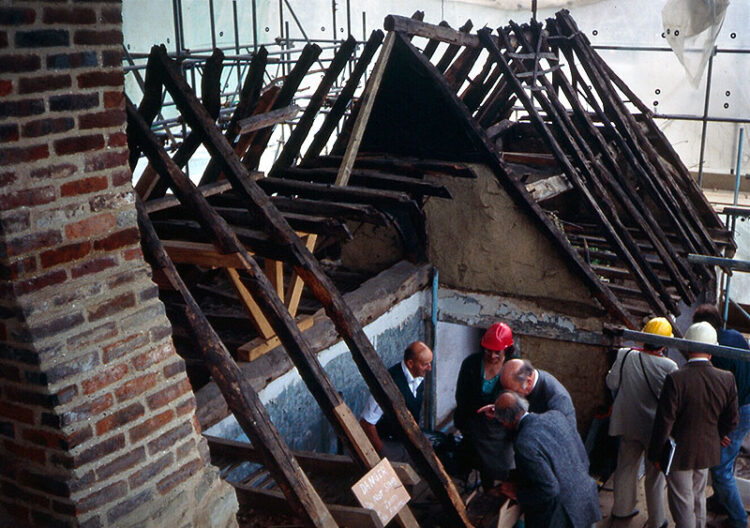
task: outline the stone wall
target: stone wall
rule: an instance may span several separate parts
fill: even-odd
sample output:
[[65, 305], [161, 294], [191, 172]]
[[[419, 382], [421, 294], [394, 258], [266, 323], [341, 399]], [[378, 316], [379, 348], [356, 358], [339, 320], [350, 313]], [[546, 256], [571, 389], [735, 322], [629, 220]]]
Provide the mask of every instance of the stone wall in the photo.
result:
[[182, 361], [173, 348], [170, 326], [140, 249], [126, 143], [121, 46], [121, 4], [117, 1], [71, 2], [17, 1], [0, 5], [0, 290], [0, 378], [0, 510], [0, 518], [12, 517], [14, 526], [235, 526], [236, 497], [211, 464], [195, 415], [195, 401]]

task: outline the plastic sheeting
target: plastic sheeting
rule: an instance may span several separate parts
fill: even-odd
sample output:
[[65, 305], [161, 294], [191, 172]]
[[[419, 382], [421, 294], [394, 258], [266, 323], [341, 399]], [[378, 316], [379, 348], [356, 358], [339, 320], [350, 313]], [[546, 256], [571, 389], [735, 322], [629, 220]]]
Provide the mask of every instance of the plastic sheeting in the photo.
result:
[[662, 21], [666, 39], [682, 64], [692, 85], [697, 87], [713, 49], [716, 39], [723, 24], [729, 0], [669, 0], [662, 10]]

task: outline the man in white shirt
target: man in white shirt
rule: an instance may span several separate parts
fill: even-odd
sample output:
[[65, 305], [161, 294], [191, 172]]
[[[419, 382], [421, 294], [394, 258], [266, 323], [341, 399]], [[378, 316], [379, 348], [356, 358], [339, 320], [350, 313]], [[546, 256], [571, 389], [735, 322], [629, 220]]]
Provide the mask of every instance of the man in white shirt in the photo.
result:
[[[419, 423], [424, 393], [423, 379], [426, 373], [431, 370], [433, 354], [430, 348], [420, 340], [410, 344], [405, 351], [402, 361], [392, 366], [389, 370], [390, 374], [403, 396], [407, 406], [417, 423]], [[360, 423], [366, 434], [379, 454], [394, 461], [408, 462], [409, 458], [401, 441], [401, 431], [397, 424], [387, 417], [371, 395], [368, 399], [360, 419]]]

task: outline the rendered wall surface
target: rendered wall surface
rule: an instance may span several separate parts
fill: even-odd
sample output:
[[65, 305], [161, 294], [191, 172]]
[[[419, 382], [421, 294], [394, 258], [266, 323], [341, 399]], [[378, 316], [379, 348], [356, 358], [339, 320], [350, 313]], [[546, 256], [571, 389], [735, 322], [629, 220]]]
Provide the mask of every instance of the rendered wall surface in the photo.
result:
[[520, 210], [486, 167], [474, 164], [475, 179], [432, 176], [433, 181], [446, 185], [453, 196], [452, 200], [430, 200], [425, 207], [430, 261], [440, 270], [440, 283], [456, 289], [491, 293], [495, 295], [516, 295], [531, 298], [543, 298], [592, 305], [596, 304], [581, 279], [571, 273], [558, 251], [524, 211]]
[[606, 351], [603, 347], [591, 346], [574, 343], [541, 339], [525, 336], [523, 340], [523, 356], [531, 361], [535, 366], [551, 373], [564, 385], [571, 395], [576, 411], [579, 431], [585, 434], [597, 408], [606, 404], [606, 397], [604, 379], [609, 367]]
[[[296, 371], [292, 370], [267, 385], [259, 394], [276, 427], [292, 449], [336, 452], [336, 436]], [[386, 366], [390, 367], [402, 359], [404, 348], [413, 341], [425, 339], [424, 309], [430, 304], [429, 292], [420, 291], [394, 306], [390, 310], [363, 328]], [[352, 359], [346, 344], [342, 341], [318, 354], [319, 360], [337, 389], [342, 392], [344, 400], [358, 419], [369, 395], [369, 390]], [[207, 434], [248, 441], [232, 415], [208, 430]]]
[[141, 252], [125, 133], [120, 2], [14, 2], [0, 5], [0, 297], [0, 516], [14, 526], [95, 527], [132, 526], [236, 526], [237, 501], [232, 488], [221, 480], [211, 461], [195, 415], [195, 401], [182, 359], [176, 354], [171, 338], [171, 327]]

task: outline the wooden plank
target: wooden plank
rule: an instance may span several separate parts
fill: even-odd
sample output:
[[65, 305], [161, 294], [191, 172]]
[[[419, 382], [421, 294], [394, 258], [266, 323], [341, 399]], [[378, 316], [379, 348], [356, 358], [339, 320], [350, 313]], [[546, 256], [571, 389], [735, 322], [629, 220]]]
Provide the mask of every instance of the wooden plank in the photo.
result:
[[357, 204], [344, 204], [333, 201], [317, 200], [310, 200], [302, 198], [290, 198], [283, 196], [272, 196], [271, 201], [280, 211], [304, 214], [318, 214], [336, 217], [342, 219], [348, 219], [370, 223], [378, 225], [386, 225], [387, 223], [384, 215], [372, 206]]
[[394, 31], [410, 36], [418, 36], [453, 45], [475, 48], [481, 47], [481, 43], [476, 35], [471, 34], [467, 31], [456, 30], [451, 28], [446, 24], [434, 25], [403, 16], [391, 15], [387, 15], [384, 21], [384, 29], [387, 31]]
[[197, 348], [202, 354], [213, 379], [219, 387], [228, 405], [243, 430], [261, 453], [265, 467], [270, 471], [293, 511], [312, 526], [330, 528], [338, 526], [274, 426], [254, 389], [241, 373], [216, 333], [203, 315], [199, 307], [161, 246], [158, 238], [152, 228], [143, 204], [136, 198], [136, 207], [142, 245], [145, 257], [154, 268], [163, 271], [183, 297], [186, 308], [185, 315], [189, 322]]
[[301, 196], [306, 198], [321, 199], [353, 204], [362, 203], [377, 205], [406, 206], [414, 201], [405, 193], [393, 191], [378, 190], [352, 186], [339, 186], [295, 181], [279, 178], [265, 178], [256, 182], [259, 187], [269, 194], [276, 193], [283, 195]]
[[303, 158], [304, 161], [317, 157], [326, 145], [333, 131], [344, 114], [352, 99], [361, 79], [365, 73], [370, 62], [384, 38], [383, 31], [377, 30], [372, 32], [353, 70], [326, 117], [323, 123], [315, 134]]
[[[434, 196], [444, 198], [452, 198], [450, 193], [445, 186], [431, 182], [419, 180], [411, 177], [395, 176], [372, 170], [362, 169], [350, 172], [350, 180], [354, 185], [366, 188], [400, 191], [415, 195]], [[337, 173], [335, 168], [307, 169], [292, 168], [277, 172], [279, 177], [300, 181], [312, 181], [318, 183], [328, 183], [335, 184]]]
[[[248, 209], [264, 217], [269, 232], [279, 245], [289, 249], [296, 260], [295, 269], [315, 296], [322, 304], [349, 346], [353, 358], [382, 408], [397, 420], [403, 430], [410, 449], [410, 454], [446, 511], [446, 515], [454, 526], [470, 526], [461, 497], [411, 414], [406, 408], [403, 398], [379, 356], [341, 295], [323, 271], [318, 262], [273, 206], [261, 188], [249, 178], [246, 168], [213, 124], [164, 50], [153, 48], [161, 64], [164, 83], [184, 118], [194, 130], [200, 130], [206, 147], [210, 154], [220, 159], [227, 179], [233, 184], [235, 191], [246, 196]], [[253, 296], [271, 322], [304, 381], [348, 449], [369, 469], [378, 463], [378, 457], [354, 415], [334, 388], [329, 378], [297, 328], [286, 307], [280, 303], [265, 275], [257, 272], [257, 263], [248, 262], [248, 267], [253, 271], [251, 281]], [[403, 525], [418, 526], [410, 511], [404, 507], [397, 520]]]
[[274, 332], [263, 312], [245, 285], [240, 278], [236, 268], [225, 268], [224, 270], [229, 278], [231, 283], [237, 292], [243, 305], [247, 312], [254, 326], [261, 336], [267, 339], [273, 336]]
[[562, 175], [554, 175], [552, 176], [526, 185], [527, 190], [537, 202], [540, 202], [560, 195], [568, 191], [573, 189], [573, 187], [567, 179]]
[[291, 166], [300, 152], [302, 145], [308, 134], [310, 129], [332, 86], [356, 49], [356, 39], [350, 35], [346, 41], [342, 42], [313, 95], [311, 97], [305, 111], [284, 145], [282, 151], [268, 174], [274, 177], [277, 170]]
[[[448, 68], [455, 57], [460, 50], [462, 46], [458, 44], [449, 44], [440, 59], [435, 66], [440, 73], [445, 73]], [[468, 20], [465, 24], [459, 28], [459, 32], [468, 34], [473, 26], [472, 20]]]
[[[292, 513], [283, 495], [278, 492], [258, 488], [239, 483], [231, 483], [235, 489], [241, 507], [251, 506], [284, 514]], [[384, 528], [373, 510], [363, 508], [330, 504], [325, 504], [338, 525], [343, 526], [370, 528]]]
[[[237, 348], [237, 356], [239, 361], [254, 361], [263, 355], [281, 344], [280, 337], [273, 335], [267, 338], [261, 337], [252, 340], [242, 345]], [[314, 325], [314, 321], [313, 317], [303, 317], [299, 319], [298, 326], [302, 332], [310, 328]]]
[[300, 112], [300, 107], [294, 104], [268, 112], [251, 116], [247, 118], [240, 120], [238, 124], [240, 134], [245, 134], [267, 128], [293, 119]]
[[[359, 153], [355, 161], [354, 169], [371, 169], [390, 174], [407, 176], [421, 179], [427, 174], [443, 175], [447, 174], [456, 177], [476, 179], [476, 176], [466, 163], [441, 160], [435, 160], [402, 156], [394, 157], [387, 155], [376, 155]], [[302, 168], [339, 167], [343, 156], [328, 155], [315, 158], [307, 161], [299, 166]]]
[[265, 259], [264, 266], [266, 274], [268, 277], [276, 292], [282, 300], [284, 298], [284, 283], [283, 262], [271, 259]]
[[[285, 303], [290, 313], [293, 317], [296, 315], [298, 308], [304, 283], [302, 279], [295, 271], [292, 275]], [[305, 248], [312, 253], [314, 249], [317, 239], [317, 235], [308, 235], [305, 242]]]
[[179, 264], [191, 264], [208, 268], [237, 267], [243, 265], [243, 261], [235, 253], [225, 254], [218, 252], [212, 244], [187, 241], [164, 240], [162, 243], [167, 254], [174, 263]]
[[334, 185], [339, 186], [347, 186], [356, 156], [366, 128], [387, 64], [393, 46], [394, 38], [393, 34], [389, 33], [385, 40], [379, 56], [360, 100], [360, 108], [355, 121]]

